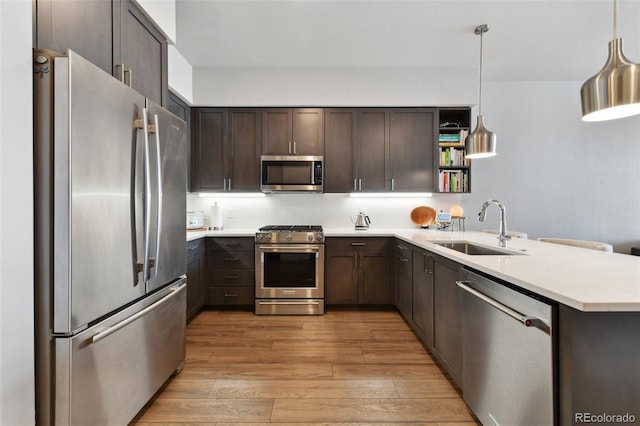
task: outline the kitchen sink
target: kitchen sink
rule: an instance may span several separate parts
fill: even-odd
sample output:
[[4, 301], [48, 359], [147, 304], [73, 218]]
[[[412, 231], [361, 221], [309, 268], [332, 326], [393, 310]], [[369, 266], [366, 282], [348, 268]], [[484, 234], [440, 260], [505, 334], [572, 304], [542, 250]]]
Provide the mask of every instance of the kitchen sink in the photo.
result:
[[518, 253], [497, 248], [492, 248], [464, 241], [449, 241], [445, 242], [434, 242], [434, 244], [463, 253], [469, 255], [516, 255], [520, 253]]

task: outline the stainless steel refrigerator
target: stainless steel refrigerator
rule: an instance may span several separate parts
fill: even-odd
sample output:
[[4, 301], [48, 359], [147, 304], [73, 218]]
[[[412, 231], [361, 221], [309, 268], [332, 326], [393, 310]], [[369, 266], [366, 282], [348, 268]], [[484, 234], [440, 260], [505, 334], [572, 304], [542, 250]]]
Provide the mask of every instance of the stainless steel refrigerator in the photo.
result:
[[128, 423], [170, 376], [181, 371], [185, 356], [186, 296], [186, 244], [184, 218], [186, 207], [186, 123], [73, 52], [34, 51], [34, 143], [36, 224], [35, 282], [36, 358], [36, 420], [38, 424], [83, 425], [112, 425]]

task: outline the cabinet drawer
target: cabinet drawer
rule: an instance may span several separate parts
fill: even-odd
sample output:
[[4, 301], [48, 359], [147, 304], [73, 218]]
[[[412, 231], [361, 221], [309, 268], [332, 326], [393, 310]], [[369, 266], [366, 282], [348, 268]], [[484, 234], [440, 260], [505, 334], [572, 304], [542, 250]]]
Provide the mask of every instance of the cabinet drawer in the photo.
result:
[[204, 243], [202, 239], [198, 239], [196, 240], [188, 241], [187, 244], [187, 257], [188, 259], [195, 256], [198, 256], [204, 252]]
[[255, 282], [255, 271], [252, 269], [227, 269], [223, 270], [210, 270], [209, 281], [210, 285], [217, 287], [239, 287], [254, 286]]
[[254, 269], [255, 259], [255, 251], [228, 251], [226, 252], [210, 252], [207, 258], [208, 264], [208, 268], [212, 271], [225, 269]]
[[255, 247], [254, 243], [254, 239], [250, 237], [222, 237], [218, 238], [208, 238], [206, 242], [206, 247], [208, 251], [241, 251], [248, 250], [253, 251]]
[[209, 295], [209, 304], [214, 305], [254, 305], [254, 287], [211, 287]]
[[390, 238], [362, 237], [358, 238], [330, 237], [332, 238], [327, 238], [325, 243], [328, 250], [338, 250], [342, 251], [349, 250], [386, 251], [388, 249], [390, 242]]

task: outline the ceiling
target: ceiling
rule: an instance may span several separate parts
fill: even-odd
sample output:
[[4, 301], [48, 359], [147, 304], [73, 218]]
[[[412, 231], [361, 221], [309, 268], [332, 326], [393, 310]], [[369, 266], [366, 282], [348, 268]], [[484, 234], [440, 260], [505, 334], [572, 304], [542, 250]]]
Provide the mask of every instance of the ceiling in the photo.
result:
[[[613, 37], [613, 0], [492, 0], [374, 0], [176, 0], [177, 28], [176, 47], [193, 67], [236, 68], [474, 68], [478, 68], [480, 39], [473, 31], [479, 24], [488, 24], [489, 30], [483, 37], [484, 62], [483, 67], [483, 80], [517, 81], [526, 80], [586, 80], [603, 66], [607, 56], [607, 44]], [[623, 38], [624, 52], [631, 61], [640, 62], [640, 0], [619, 0], [618, 5], [618, 35]]]

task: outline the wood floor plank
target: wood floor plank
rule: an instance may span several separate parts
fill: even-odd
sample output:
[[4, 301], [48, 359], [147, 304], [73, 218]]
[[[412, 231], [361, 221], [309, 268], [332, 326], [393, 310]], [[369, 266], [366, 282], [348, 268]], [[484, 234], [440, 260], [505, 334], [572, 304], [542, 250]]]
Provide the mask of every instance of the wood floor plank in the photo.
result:
[[441, 378], [431, 378], [418, 380], [412, 379], [394, 379], [393, 381], [401, 398], [459, 398], [460, 395], [457, 389], [452, 386], [448, 379], [443, 377]]
[[280, 379], [284, 378], [293, 379], [331, 379], [333, 375], [331, 364], [315, 364], [307, 363], [303, 364], [281, 363], [278, 364], [274, 363], [265, 364], [261, 363], [206, 363], [197, 365], [186, 365], [180, 374], [188, 377], [195, 378], [236, 379], [254, 379], [258, 380], [271, 379]]
[[165, 386], [161, 394], [157, 396], [158, 398], [169, 399], [196, 399], [207, 398], [208, 395], [215, 381], [214, 379], [192, 378], [187, 378], [180, 375], [172, 378]]
[[228, 363], [232, 362], [243, 363], [281, 363], [285, 361], [293, 363], [334, 363], [339, 362], [344, 364], [351, 363], [359, 363], [361, 364], [365, 362], [362, 351], [357, 349], [338, 349], [325, 347], [324, 349], [300, 350], [293, 352], [285, 350], [257, 351], [245, 351], [241, 352], [231, 349], [216, 349], [208, 361], [212, 363]]
[[400, 398], [395, 385], [392, 380], [263, 380], [259, 381], [253, 380], [216, 380], [208, 394], [209, 398], [283, 398], [287, 399], [298, 398]]
[[173, 422], [177, 423], [186, 422], [208, 422], [213, 423], [222, 421], [243, 422], [269, 422], [274, 401], [270, 399], [168, 399], [158, 398], [141, 416], [137, 421], [142, 422]]
[[331, 342], [308, 339], [309, 340], [283, 340], [273, 341], [272, 350], [287, 350], [291, 351], [316, 349], [321, 350], [329, 347], [337, 349], [349, 349], [356, 348], [366, 352], [382, 351], [386, 350], [391, 351], [424, 351], [423, 346], [417, 341], [382, 341], [378, 342], [370, 341], [335, 341]]
[[437, 365], [433, 364], [404, 364], [400, 365], [388, 364], [339, 364], [333, 366], [333, 375], [334, 379], [379, 379], [383, 378], [400, 379], [416, 379], [439, 378], [445, 377]]
[[245, 330], [243, 337], [247, 339], [264, 340], [306, 340], [311, 339], [327, 341], [367, 341], [372, 340], [372, 332], [368, 330], [358, 331], [345, 330], [341, 331], [331, 330], [319, 331], [297, 330]]
[[448, 398], [444, 399], [299, 399], [295, 400], [285, 399], [275, 399], [271, 420], [277, 422], [378, 422], [382, 421], [393, 422], [432, 421], [470, 421], [474, 420], [467, 407], [461, 400]]
[[384, 350], [380, 350], [376, 351], [363, 351], [364, 359], [366, 363], [375, 364], [433, 364], [434, 362], [430, 355], [423, 350], [421, 351], [406, 351]]

